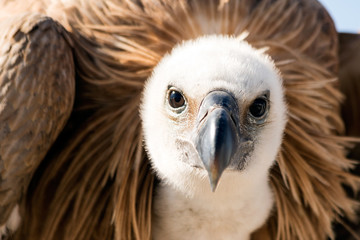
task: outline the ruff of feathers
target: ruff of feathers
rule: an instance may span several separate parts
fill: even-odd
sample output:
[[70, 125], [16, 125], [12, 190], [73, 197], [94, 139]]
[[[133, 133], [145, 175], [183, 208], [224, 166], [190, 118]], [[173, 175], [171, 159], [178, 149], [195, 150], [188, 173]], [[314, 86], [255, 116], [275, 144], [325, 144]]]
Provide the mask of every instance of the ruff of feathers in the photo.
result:
[[289, 118], [281, 150], [278, 156], [276, 165], [271, 169], [270, 178], [276, 201], [272, 214], [265, 226], [253, 235], [254, 239], [325, 239], [333, 236], [332, 223], [344, 215], [353, 219], [357, 203], [346, 195], [343, 184], [356, 189], [360, 179], [347, 172], [355, 163], [346, 157], [346, 148], [350, 146], [349, 138], [339, 137], [345, 130], [339, 114], [339, 107], [343, 98], [337, 86], [337, 34], [332, 21], [322, 6], [314, 0], [279, 0], [211, 0], [154, 0], [92, 1], [79, 0], [66, 2], [49, 7], [45, 12], [65, 26], [72, 40], [76, 70], [76, 89], [75, 108], [66, 127], [36, 173], [28, 192], [25, 224], [17, 235], [20, 240], [23, 235], [33, 239], [151, 239], [151, 225], [152, 199], [155, 180], [143, 147], [139, 109], [144, 83], [162, 57], [180, 42], [209, 34], [225, 34], [238, 36], [247, 31], [246, 41], [257, 48], [266, 48], [267, 53], [273, 58], [283, 77]]

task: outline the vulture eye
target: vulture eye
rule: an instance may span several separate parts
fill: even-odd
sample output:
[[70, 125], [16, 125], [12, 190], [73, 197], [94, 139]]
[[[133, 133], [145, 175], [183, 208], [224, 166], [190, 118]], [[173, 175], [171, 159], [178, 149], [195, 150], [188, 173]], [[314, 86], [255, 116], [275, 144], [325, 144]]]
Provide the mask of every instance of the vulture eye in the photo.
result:
[[168, 98], [169, 104], [172, 108], [177, 109], [183, 107], [185, 104], [185, 100], [182, 94], [178, 91], [174, 90], [170, 90]]
[[250, 113], [253, 117], [258, 119], [262, 117], [267, 113], [268, 108], [267, 104], [268, 106], [267, 100], [263, 98], [257, 98], [251, 105], [249, 108], [249, 111]]

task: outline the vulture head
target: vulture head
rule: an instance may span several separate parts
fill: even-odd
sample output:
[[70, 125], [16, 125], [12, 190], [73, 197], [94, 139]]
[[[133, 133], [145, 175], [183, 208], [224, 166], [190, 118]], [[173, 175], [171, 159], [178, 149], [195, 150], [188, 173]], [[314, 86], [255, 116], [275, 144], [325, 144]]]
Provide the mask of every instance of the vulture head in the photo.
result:
[[[165, 207], [171, 202], [169, 195], [178, 195], [173, 205], [178, 205], [180, 212], [190, 208], [198, 214], [200, 219], [203, 215], [206, 220], [199, 220], [198, 224], [204, 224], [205, 232], [210, 232], [211, 224], [206, 224], [208, 212], [212, 212], [215, 222], [223, 217], [229, 221], [247, 221], [246, 227], [239, 222], [228, 237], [243, 236], [247, 239], [251, 232], [262, 225], [265, 221], [273, 204], [273, 195], [270, 189], [268, 177], [270, 168], [275, 160], [281, 142], [286, 121], [286, 107], [283, 99], [282, 80], [272, 60], [260, 50], [255, 49], [246, 42], [238, 38], [221, 36], [207, 36], [185, 42], [174, 48], [156, 67], [147, 82], [144, 93], [141, 113], [146, 147], [154, 169], [161, 180], [161, 185], [155, 200], [159, 204], [155, 204], [154, 231], [155, 239], [160, 239], [165, 233], [169, 239], [175, 239], [182, 230], [179, 226], [169, 231], [159, 230], [167, 221], [169, 215], [178, 215], [180, 219], [187, 215]], [[239, 206], [244, 205], [256, 214], [247, 217], [248, 211]], [[238, 216], [233, 219], [229, 214], [236, 211]], [[185, 207], [181, 202], [192, 202]], [[164, 215], [157, 219], [156, 215], [162, 215], [162, 211]], [[186, 221], [178, 220], [185, 225]], [[196, 217], [191, 217], [195, 223]]]
[[271, 59], [260, 50], [253, 49], [248, 43], [237, 38], [220, 36], [210, 36], [188, 41], [179, 45], [157, 65], [152, 75], [147, 82], [141, 111], [146, 146], [154, 168], [163, 181], [187, 195], [210, 190], [209, 187], [204, 186], [209, 178], [212, 191], [214, 191], [221, 176], [225, 182], [219, 186], [219, 192], [226, 188], [229, 192], [234, 188], [241, 188], [241, 182], [248, 181], [258, 181], [267, 186], [268, 170], [274, 161], [282, 139], [285, 122], [286, 107], [283, 98], [282, 81]]

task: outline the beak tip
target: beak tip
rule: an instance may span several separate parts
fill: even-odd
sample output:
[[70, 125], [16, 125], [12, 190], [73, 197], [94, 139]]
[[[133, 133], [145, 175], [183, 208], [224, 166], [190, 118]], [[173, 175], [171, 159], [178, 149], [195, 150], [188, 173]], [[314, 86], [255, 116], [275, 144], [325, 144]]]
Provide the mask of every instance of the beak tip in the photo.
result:
[[214, 193], [215, 192], [217, 187], [217, 183], [211, 183], [211, 191]]
[[219, 179], [220, 179], [220, 175], [218, 174], [211, 174], [211, 172], [208, 172], [209, 176], [209, 179], [212, 192], [215, 192], [218, 185]]

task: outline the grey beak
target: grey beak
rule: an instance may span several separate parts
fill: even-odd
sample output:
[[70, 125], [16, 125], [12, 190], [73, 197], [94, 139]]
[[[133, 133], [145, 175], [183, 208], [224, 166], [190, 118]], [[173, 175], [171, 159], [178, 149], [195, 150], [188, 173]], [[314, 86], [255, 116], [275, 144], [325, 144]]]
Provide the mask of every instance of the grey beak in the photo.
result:
[[209, 178], [212, 191], [215, 191], [222, 173], [229, 165], [236, 152], [240, 143], [239, 124], [239, 108], [234, 98], [228, 93], [220, 90], [211, 92], [205, 97], [200, 107], [197, 124], [197, 133], [194, 142], [199, 155], [208, 173]]

